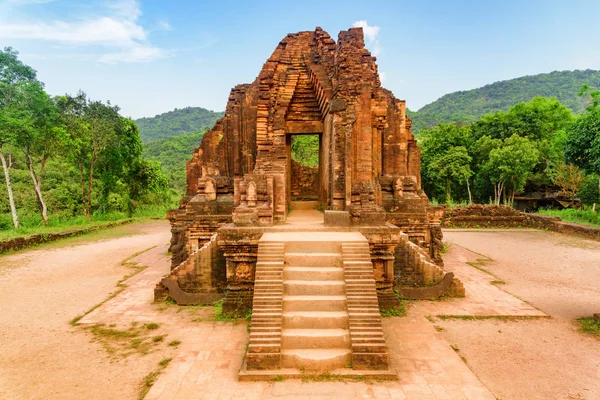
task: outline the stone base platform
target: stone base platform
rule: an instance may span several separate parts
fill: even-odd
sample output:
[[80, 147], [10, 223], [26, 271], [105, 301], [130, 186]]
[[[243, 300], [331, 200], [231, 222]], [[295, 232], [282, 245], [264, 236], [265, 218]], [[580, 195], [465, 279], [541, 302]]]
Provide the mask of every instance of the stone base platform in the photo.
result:
[[316, 372], [314, 371], [303, 371], [293, 368], [286, 368], [275, 370], [247, 370], [246, 362], [244, 361], [240, 370], [238, 377], [239, 382], [266, 381], [278, 381], [284, 379], [308, 379], [327, 376], [332, 378], [325, 378], [325, 380], [330, 380], [335, 381], [348, 379], [348, 381], [367, 381], [371, 380], [382, 381], [394, 381], [398, 380], [398, 374], [393, 370], [356, 370], [347, 368]]

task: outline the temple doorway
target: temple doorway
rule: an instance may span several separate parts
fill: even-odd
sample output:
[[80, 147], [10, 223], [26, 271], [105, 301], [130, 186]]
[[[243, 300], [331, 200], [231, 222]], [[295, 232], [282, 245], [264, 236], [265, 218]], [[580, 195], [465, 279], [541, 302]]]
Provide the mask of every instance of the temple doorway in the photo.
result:
[[321, 204], [322, 198], [322, 183], [321, 181], [323, 165], [323, 159], [321, 149], [321, 141], [322, 135], [318, 133], [287, 134], [288, 172], [287, 178], [288, 184], [288, 205], [291, 202], [314, 202], [315, 209]]

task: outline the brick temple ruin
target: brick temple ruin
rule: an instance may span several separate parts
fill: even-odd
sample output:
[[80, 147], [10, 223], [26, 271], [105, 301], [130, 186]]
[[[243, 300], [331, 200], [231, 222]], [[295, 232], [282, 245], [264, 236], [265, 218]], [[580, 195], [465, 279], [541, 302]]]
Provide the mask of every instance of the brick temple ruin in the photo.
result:
[[[337, 42], [319, 27], [313, 31], [288, 34], [279, 44], [252, 84], [242, 84], [232, 88], [224, 115], [204, 137], [187, 165], [187, 191], [178, 208], [167, 213], [172, 227], [172, 272], [156, 286], [156, 300], [168, 296], [180, 304], [208, 303], [223, 298], [223, 311], [243, 314], [252, 308], [250, 340], [241, 378], [259, 379], [300, 370], [374, 370], [386, 377], [389, 359], [381, 327], [380, 310], [399, 306], [397, 294], [410, 298], [432, 298], [451, 292], [458, 295], [465, 291], [458, 280], [442, 269], [440, 213], [431, 207], [420, 185], [420, 150], [411, 132], [411, 121], [406, 114], [406, 104], [381, 86], [375, 59], [365, 47], [362, 28], [354, 28], [340, 32]], [[292, 159], [291, 144], [293, 135], [318, 135], [318, 167], [305, 167]]]

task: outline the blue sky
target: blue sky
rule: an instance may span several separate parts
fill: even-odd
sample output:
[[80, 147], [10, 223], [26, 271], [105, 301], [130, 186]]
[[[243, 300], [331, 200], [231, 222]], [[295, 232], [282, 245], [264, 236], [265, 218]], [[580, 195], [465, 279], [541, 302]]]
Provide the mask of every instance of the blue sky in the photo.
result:
[[137, 118], [188, 106], [199, 106], [215, 110], [224, 110], [230, 89], [236, 84], [252, 82], [280, 40], [288, 33], [323, 27], [335, 40], [340, 31], [357, 24], [365, 26], [367, 47], [376, 54], [383, 85], [415, 110], [449, 92], [472, 89], [495, 81], [557, 70], [600, 69], [600, 41], [597, 29], [600, 4], [599, 0], [539, 1], [534, 0], [504, 1], [479, 0], [467, 1], [396, 1], [306, 0], [299, 1], [115, 0], [88, 1], [78, 0], [0, 0], [0, 47], [11, 46], [20, 52], [22, 60], [35, 68], [50, 94], [76, 93], [81, 88], [93, 99], [109, 100], [120, 106], [124, 115]]

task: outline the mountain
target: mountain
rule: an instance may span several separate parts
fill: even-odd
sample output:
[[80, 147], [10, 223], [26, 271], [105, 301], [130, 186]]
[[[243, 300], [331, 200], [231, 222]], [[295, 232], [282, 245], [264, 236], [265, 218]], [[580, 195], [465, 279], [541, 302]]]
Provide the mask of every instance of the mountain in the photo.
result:
[[585, 100], [577, 95], [582, 84], [588, 84], [593, 88], [600, 88], [600, 70], [557, 71], [497, 82], [476, 89], [465, 91], [460, 91], [448, 94], [414, 112], [410, 110], [407, 114], [413, 121], [413, 132], [417, 134], [419, 130], [442, 123], [453, 122], [474, 122], [486, 114], [501, 111], [506, 111], [512, 106], [516, 104], [530, 101], [534, 96], [555, 97], [562, 103], [576, 113], [582, 112], [585, 107]]
[[146, 143], [181, 135], [189, 134], [206, 130], [212, 128], [218, 118], [223, 116], [224, 112], [216, 112], [198, 107], [188, 107], [181, 109], [176, 109], [172, 111], [152, 117], [142, 118], [136, 120], [140, 133], [143, 142]]
[[161, 163], [163, 173], [169, 178], [169, 186], [183, 195], [186, 185], [186, 163], [191, 157], [194, 150], [199, 144], [204, 134], [204, 131], [200, 132], [175, 136], [165, 139], [144, 143], [143, 157], [147, 159]]

